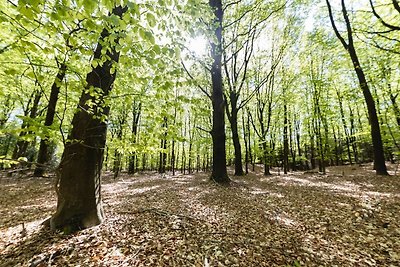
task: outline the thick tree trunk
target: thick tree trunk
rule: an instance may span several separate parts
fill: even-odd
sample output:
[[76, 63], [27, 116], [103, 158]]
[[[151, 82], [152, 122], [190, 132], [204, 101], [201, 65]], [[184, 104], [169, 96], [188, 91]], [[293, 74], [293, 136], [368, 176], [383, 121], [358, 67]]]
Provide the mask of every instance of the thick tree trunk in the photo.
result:
[[[93, 226], [101, 223], [103, 219], [103, 211], [101, 201], [101, 193], [100, 179], [106, 139], [107, 127], [106, 123], [102, 118], [107, 117], [109, 113], [109, 108], [104, 102], [106, 97], [110, 93], [116, 74], [111, 72], [112, 65], [117, 63], [119, 59], [119, 54], [115, 49], [115, 45], [110, 45], [106, 54], [109, 58], [104, 63], [93, 68], [86, 78], [87, 85], [80, 98], [77, 112], [74, 116], [72, 122], [72, 129], [68, 139], [59, 168], [57, 191], [58, 198], [57, 209], [56, 213], [51, 217], [50, 224], [51, 229], [59, 229], [65, 232], [69, 232]], [[109, 31], [105, 28], [102, 33], [94, 54], [94, 60], [102, 58], [102, 51], [104, 43], [108, 43]], [[113, 9], [112, 14], [121, 17], [126, 9], [119, 6]], [[97, 103], [93, 108], [89, 107], [88, 102]], [[96, 88], [97, 93], [95, 96], [92, 92], [92, 88]], [[118, 36], [115, 41], [118, 42]]]
[[354, 50], [354, 53], [351, 53], [355, 70], [357, 74], [359, 80], [360, 86], [363, 92], [365, 101], [367, 106], [371, 131], [371, 134], [374, 152], [374, 165], [376, 174], [381, 175], [388, 175], [384, 156], [384, 152], [379, 122], [374, 101], [372, 95], [370, 91], [363, 71], [361, 68]]
[[[53, 123], [56, 110], [56, 106], [58, 101], [58, 97], [60, 90], [61, 84], [66, 72], [67, 66], [63, 61], [60, 66], [58, 73], [55, 80], [52, 85], [51, 90], [47, 111], [44, 125], [47, 127], [51, 126]], [[51, 145], [48, 140], [45, 138], [41, 140], [38, 155], [37, 164], [34, 172], [34, 176], [38, 177], [43, 176], [47, 169], [46, 165], [47, 165], [50, 159], [52, 152]]]
[[211, 52], [213, 60], [211, 69], [212, 85], [212, 91], [213, 121], [212, 130], [211, 132], [213, 144], [213, 163], [211, 179], [218, 183], [230, 183], [230, 180], [227, 173], [226, 162], [225, 126], [224, 109], [225, 105], [223, 97], [223, 85], [221, 64], [222, 52], [222, 25], [223, 15], [222, 0], [210, 0], [208, 5], [213, 9], [215, 17], [214, 21], [216, 26], [215, 33], [215, 40], [211, 42]]

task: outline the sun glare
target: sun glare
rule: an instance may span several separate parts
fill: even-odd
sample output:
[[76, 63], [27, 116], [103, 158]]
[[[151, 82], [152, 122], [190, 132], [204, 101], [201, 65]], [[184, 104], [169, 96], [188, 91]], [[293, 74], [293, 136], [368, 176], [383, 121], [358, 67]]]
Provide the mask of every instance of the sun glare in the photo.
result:
[[190, 51], [194, 53], [198, 56], [203, 56], [207, 54], [208, 46], [209, 45], [207, 39], [203, 36], [197, 36], [189, 41], [189, 43], [188, 47]]

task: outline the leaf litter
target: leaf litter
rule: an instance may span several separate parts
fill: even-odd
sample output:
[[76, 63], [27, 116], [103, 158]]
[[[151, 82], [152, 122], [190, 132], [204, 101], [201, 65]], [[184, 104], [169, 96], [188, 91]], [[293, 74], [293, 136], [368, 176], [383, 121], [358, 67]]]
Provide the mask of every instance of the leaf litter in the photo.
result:
[[51, 178], [33, 178], [27, 175], [18, 178], [0, 177], [0, 266], [28, 266], [32, 267], [55, 266], [400, 266], [400, 177], [393, 175], [389, 177], [375, 176], [369, 164], [361, 167], [346, 166], [329, 168], [326, 176], [315, 173], [293, 172], [286, 175], [277, 172], [270, 176], [262, 176], [261, 171], [241, 177], [232, 176], [233, 183], [228, 187], [217, 185], [209, 181], [207, 173], [164, 175], [146, 173], [130, 176], [123, 174], [116, 180], [112, 179], [112, 174], [106, 173], [103, 178], [103, 204], [107, 219], [101, 225], [72, 234], [53, 233], [41, 227], [41, 222], [52, 214], [57, 206]]

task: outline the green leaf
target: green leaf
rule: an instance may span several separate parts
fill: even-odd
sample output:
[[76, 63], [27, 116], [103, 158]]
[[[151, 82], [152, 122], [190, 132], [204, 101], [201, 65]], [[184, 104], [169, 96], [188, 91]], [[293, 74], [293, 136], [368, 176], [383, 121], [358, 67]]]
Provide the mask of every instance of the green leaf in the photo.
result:
[[149, 13], [146, 14], [146, 18], [148, 23], [150, 27], [154, 27], [156, 24], [156, 19], [154, 15], [153, 14], [149, 12]]
[[95, 9], [96, 5], [96, 1], [83, 1], [83, 5], [85, 13], [90, 16], [91, 15], [92, 15]]
[[149, 41], [151, 44], [155, 44], [155, 39], [153, 35], [150, 31], [145, 31], [145, 39]]
[[140, 16], [139, 6], [136, 3], [129, 1], [127, 4], [128, 9], [133, 13], [131, 14], [137, 15], [135, 16]]
[[7, 69], [3, 71], [5, 72], [4, 73], [8, 75], [14, 75], [18, 72], [14, 69]]

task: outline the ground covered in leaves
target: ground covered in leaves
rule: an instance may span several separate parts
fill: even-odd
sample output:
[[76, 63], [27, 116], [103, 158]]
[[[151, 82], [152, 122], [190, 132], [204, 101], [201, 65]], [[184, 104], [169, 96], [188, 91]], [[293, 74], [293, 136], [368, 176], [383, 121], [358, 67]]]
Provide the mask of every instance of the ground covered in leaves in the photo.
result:
[[[327, 174], [296, 172], [285, 175], [281, 173], [266, 177], [256, 172], [243, 177], [232, 177], [234, 182], [228, 187], [218, 186], [208, 180], [208, 174], [177, 175], [139, 174], [132, 176], [122, 175], [117, 181], [106, 175], [103, 180], [103, 202], [107, 218], [102, 225], [72, 234], [52, 233], [40, 227], [41, 222], [55, 211], [56, 198], [53, 188], [53, 180], [48, 178], [30, 178], [29, 174], [10, 178], [2, 175], [0, 179], [0, 266], [205, 266], [400, 266], [400, 176], [387, 177], [375, 176], [370, 164], [362, 167], [330, 167]], [[397, 166], [393, 165], [391, 174]]]

